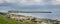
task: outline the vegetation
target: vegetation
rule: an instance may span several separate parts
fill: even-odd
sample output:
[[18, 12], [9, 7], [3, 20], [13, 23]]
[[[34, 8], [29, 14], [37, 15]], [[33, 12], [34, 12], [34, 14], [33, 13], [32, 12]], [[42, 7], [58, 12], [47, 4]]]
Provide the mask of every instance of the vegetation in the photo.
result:
[[12, 19], [4, 17], [5, 16], [3, 15], [7, 13], [2, 13], [0, 11], [0, 24], [35, 24], [37, 23], [30, 21], [32, 20], [27, 20], [22, 22], [18, 22]]
[[11, 19], [3, 17], [3, 15], [0, 15], [0, 24], [24, 24], [26, 23], [18, 22], [17, 22]]
[[4, 15], [5, 13], [0, 12], [1, 15]]

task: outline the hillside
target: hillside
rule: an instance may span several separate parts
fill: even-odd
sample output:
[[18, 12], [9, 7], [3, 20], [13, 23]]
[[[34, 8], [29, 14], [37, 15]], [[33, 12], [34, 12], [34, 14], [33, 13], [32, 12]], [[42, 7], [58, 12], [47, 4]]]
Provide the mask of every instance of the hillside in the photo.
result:
[[36, 24], [30, 20], [27, 20], [22, 22], [18, 22], [12, 19], [4, 17], [6, 16], [3, 16], [7, 14], [5, 13], [0, 12], [0, 24]]
[[3, 17], [3, 15], [0, 15], [0, 24], [24, 24], [26, 23], [18, 22], [17, 22], [11, 19]]

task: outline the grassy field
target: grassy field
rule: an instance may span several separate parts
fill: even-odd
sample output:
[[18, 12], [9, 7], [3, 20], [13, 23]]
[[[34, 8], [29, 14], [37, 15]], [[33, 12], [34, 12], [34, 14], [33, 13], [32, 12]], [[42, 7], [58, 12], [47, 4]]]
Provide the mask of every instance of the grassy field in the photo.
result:
[[4, 14], [6, 13], [0, 13], [0, 24], [37, 24], [31, 21], [32, 20], [27, 20], [23, 22], [18, 22], [12, 19], [4, 17]]
[[18, 22], [17, 22], [11, 19], [3, 17], [3, 15], [0, 15], [0, 24], [24, 24], [26, 23]]

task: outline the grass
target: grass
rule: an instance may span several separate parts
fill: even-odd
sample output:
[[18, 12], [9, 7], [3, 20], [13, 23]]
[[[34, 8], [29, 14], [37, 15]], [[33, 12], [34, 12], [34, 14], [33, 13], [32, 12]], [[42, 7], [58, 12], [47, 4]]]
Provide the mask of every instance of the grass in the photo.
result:
[[0, 24], [37, 24], [31, 21], [32, 20], [27, 20], [23, 22], [18, 22], [12, 19], [4, 17], [4, 14], [6, 13], [1, 13], [0, 11]]
[[0, 15], [0, 24], [24, 24], [26, 23], [18, 22], [17, 22], [11, 19], [3, 17], [3, 15]]

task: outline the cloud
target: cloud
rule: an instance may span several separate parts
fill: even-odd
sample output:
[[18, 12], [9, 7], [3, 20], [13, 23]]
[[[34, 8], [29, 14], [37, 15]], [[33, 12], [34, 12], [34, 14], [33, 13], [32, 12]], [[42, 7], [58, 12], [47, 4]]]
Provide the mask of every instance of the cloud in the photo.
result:
[[0, 3], [4, 3], [4, 1], [2, 0], [0, 0]]
[[4, 2], [9, 3], [15, 3], [19, 5], [26, 5], [24, 6], [31, 5], [60, 5], [60, 0], [0, 0], [0, 3], [6, 3]]
[[16, 3], [18, 1], [16, 0], [4, 0], [8, 3]]
[[6, 0], [7, 3], [18, 3], [20, 5], [44, 5], [48, 3], [44, 2], [44, 0]]
[[60, 0], [52, 0], [52, 4], [55, 5], [60, 5]]

